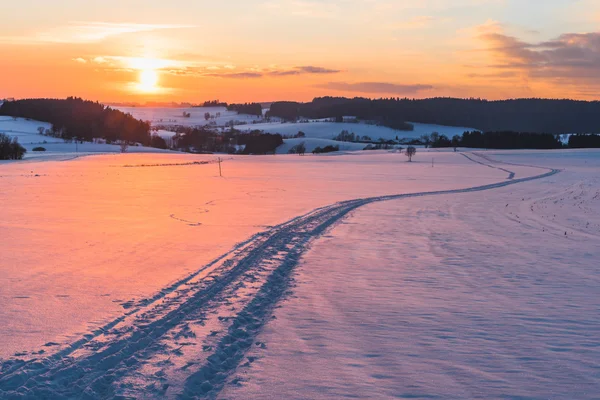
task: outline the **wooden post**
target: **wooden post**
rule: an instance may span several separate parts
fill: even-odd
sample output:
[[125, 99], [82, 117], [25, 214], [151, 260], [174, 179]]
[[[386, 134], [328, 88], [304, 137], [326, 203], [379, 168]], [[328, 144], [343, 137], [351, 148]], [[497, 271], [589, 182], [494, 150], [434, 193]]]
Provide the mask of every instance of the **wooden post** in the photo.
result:
[[219, 171], [220, 177], [222, 177], [222, 173], [221, 162], [222, 161], [220, 157], [218, 157]]

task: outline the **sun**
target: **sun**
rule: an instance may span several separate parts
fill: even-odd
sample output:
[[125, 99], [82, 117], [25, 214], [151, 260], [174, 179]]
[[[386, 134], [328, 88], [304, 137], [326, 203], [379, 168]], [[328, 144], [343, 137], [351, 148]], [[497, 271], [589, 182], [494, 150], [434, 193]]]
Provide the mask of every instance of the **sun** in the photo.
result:
[[139, 77], [138, 88], [139, 91], [147, 93], [157, 92], [159, 88], [158, 83], [159, 79], [158, 74], [155, 70], [151, 69], [145, 69], [140, 71]]

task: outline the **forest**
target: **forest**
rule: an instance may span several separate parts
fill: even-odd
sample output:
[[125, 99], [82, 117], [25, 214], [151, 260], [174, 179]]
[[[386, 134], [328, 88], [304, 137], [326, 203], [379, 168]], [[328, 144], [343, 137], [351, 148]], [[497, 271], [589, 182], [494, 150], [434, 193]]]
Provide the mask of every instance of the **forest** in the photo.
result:
[[427, 99], [387, 98], [378, 99], [331, 97], [321, 97], [307, 103], [291, 102], [276, 102], [271, 105], [269, 116], [282, 118], [286, 120], [295, 120], [301, 117], [310, 118], [323, 118], [347, 116], [354, 116], [362, 120], [376, 121], [382, 125], [401, 130], [410, 130], [410, 125], [406, 121], [420, 123], [467, 127], [482, 131], [500, 132], [504, 131], [557, 134], [584, 133], [600, 133], [600, 101], [555, 100], [549, 99], [521, 99], [494, 101], [478, 99], [435, 98]]

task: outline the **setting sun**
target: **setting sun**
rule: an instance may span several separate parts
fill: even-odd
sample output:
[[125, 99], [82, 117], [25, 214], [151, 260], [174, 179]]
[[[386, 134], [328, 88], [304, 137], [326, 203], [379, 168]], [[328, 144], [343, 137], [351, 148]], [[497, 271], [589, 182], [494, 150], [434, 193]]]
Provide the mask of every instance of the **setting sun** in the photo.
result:
[[156, 92], [158, 89], [158, 73], [154, 70], [149, 69], [145, 70], [142, 70], [139, 75], [139, 82], [137, 87], [139, 91], [148, 93], [149, 92]]

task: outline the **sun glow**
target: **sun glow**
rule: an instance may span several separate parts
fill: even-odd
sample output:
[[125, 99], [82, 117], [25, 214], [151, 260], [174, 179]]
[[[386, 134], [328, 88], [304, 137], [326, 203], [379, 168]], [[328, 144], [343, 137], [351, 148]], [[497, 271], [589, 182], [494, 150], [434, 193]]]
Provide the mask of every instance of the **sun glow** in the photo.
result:
[[145, 69], [140, 71], [139, 77], [138, 90], [142, 92], [149, 93], [155, 92], [159, 90], [158, 83], [158, 74], [155, 70], [151, 69]]

